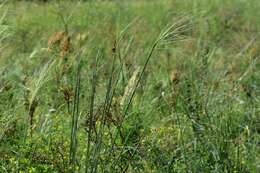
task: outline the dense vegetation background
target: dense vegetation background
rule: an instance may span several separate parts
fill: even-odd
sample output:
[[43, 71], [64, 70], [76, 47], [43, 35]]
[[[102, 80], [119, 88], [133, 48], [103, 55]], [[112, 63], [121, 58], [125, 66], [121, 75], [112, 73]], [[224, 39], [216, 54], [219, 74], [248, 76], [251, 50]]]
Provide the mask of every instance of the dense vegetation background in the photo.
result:
[[260, 60], [260, 0], [181, 0], [95, 1], [64, 1], [43, 2], [35, 1], [1, 1], [0, 14], [0, 172], [36, 172], [143, 172], [232, 172], [255, 173], [260, 172]]

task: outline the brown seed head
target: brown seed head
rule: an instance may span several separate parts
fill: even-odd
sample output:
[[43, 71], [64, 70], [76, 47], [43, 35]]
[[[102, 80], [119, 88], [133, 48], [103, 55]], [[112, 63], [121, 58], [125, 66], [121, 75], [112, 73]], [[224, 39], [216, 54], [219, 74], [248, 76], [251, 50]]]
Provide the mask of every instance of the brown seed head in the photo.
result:
[[180, 75], [178, 71], [173, 71], [171, 77], [171, 82], [175, 84], [179, 82], [179, 75]]
[[49, 37], [48, 42], [48, 51], [51, 52], [52, 52], [55, 47], [57, 47], [60, 52], [60, 56], [63, 57], [67, 55], [68, 54], [71, 47], [70, 37], [66, 32], [62, 31], [58, 32], [57, 32], [53, 34], [53, 35]]

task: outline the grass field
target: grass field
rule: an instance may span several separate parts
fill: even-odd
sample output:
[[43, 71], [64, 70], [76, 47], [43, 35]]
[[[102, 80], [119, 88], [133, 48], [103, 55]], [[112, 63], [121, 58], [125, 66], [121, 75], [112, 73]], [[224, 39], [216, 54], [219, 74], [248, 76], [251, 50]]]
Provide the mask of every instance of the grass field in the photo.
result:
[[60, 1], [38, 2], [8, 0], [0, 3], [0, 173], [68, 173], [72, 172], [165, 173], [185, 172], [204, 173], [260, 173], [260, 167], [260, 0], [120, 0], [82, 2], [78, 1]]

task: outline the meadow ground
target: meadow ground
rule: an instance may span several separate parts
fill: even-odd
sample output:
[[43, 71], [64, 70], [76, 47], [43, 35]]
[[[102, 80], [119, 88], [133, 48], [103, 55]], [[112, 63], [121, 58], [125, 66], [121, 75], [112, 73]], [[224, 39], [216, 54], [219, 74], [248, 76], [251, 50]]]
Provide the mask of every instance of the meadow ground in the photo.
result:
[[255, 173], [260, 172], [260, 16], [260, 0], [164, 0], [92, 1], [91, 2], [67, 1], [34, 2], [9, 0], [1, 3], [0, 12], [0, 172], [60, 173], [75, 172], [130, 172], [164, 173], [179, 172], [220, 172]]

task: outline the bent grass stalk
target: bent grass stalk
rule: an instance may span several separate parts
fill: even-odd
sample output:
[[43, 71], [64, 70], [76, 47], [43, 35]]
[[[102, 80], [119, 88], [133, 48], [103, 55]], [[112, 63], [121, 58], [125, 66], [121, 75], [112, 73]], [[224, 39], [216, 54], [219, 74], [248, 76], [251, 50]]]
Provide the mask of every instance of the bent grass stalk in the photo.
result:
[[45, 65], [41, 71], [40, 72], [39, 77], [38, 75], [38, 80], [34, 81], [33, 82], [32, 86], [29, 87], [31, 88], [28, 88], [30, 92], [29, 102], [28, 111], [29, 111], [28, 114], [29, 118], [28, 116], [29, 121], [30, 131], [31, 137], [32, 135], [33, 116], [34, 110], [32, 113], [32, 109], [35, 109], [36, 103], [36, 97], [39, 91], [44, 84], [44, 83], [48, 81], [46, 80], [48, 73], [52, 67], [55, 63], [57, 61], [53, 60], [55, 61], [50, 61], [47, 63]]
[[[184, 17], [178, 21], [165, 29], [160, 33], [158, 38], [156, 39], [151, 48], [147, 56], [144, 64], [138, 77], [136, 81], [137, 81], [134, 87], [127, 103], [123, 110], [122, 117], [122, 122], [123, 122], [127, 115], [131, 104], [137, 89], [141, 81], [149, 62], [154, 52], [160, 43], [164, 43], [166, 41], [167, 43], [177, 41], [179, 37], [178, 38], [180, 31], [181, 33], [184, 27], [189, 25], [184, 23], [190, 20], [190, 18], [188, 17]], [[121, 130], [122, 128], [122, 124], [120, 124], [117, 129], [115, 136], [112, 143], [112, 147], [110, 148], [114, 148], [118, 134]], [[124, 140], [120, 139], [122, 140], [122, 145], [124, 146], [126, 141], [124, 138]], [[124, 152], [122, 148], [121, 154]], [[118, 161], [119, 160], [115, 161], [118, 162]]]

